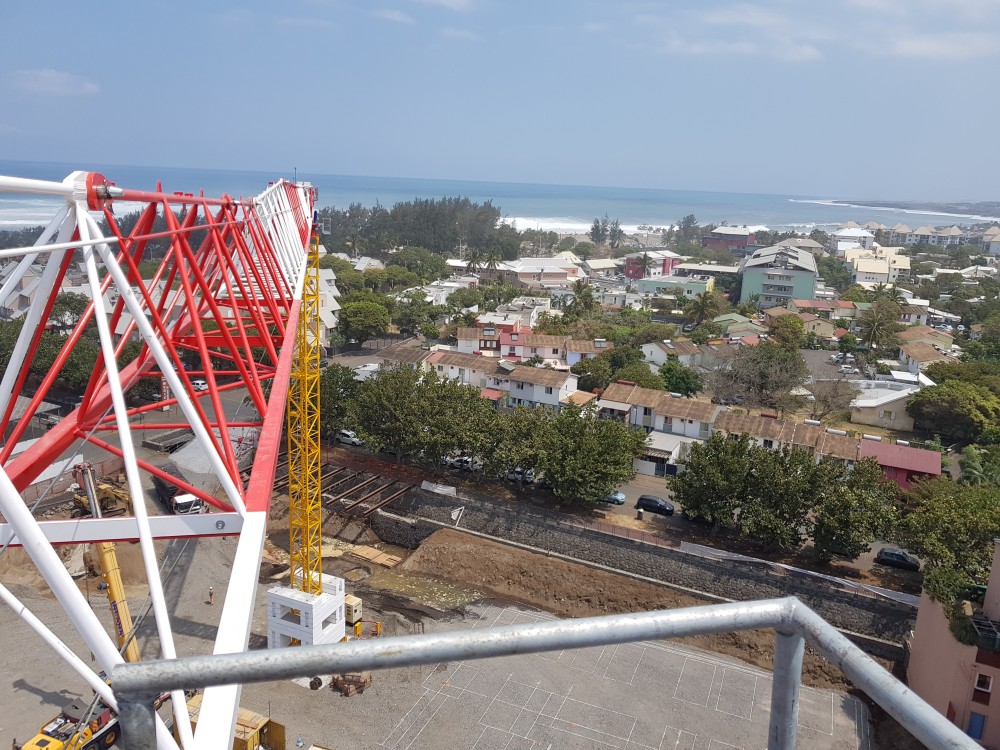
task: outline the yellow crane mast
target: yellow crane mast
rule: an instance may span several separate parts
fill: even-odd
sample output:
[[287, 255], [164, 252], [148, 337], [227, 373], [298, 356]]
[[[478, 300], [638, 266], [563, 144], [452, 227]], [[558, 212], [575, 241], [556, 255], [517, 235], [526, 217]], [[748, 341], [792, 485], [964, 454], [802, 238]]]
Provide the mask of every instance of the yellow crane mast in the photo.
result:
[[[122, 654], [127, 662], [138, 662], [140, 657], [136, 638], [129, 638], [133, 628], [133, 623], [124, 588], [116, 553], [116, 545], [112, 542], [97, 542], [96, 546], [100, 568], [118, 638], [120, 650], [129, 639]], [[98, 484], [91, 464], [78, 464], [73, 470], [75, 479], [82, 489], [91, 513], [95, 517], [100, 518], [113, 501], [117, 500], [124, 509], [130, 509], [131, 503], [125, 494], [121, 493], [125, 499], [111, 492], [111, 487]]]
[[296, 334], [296, 354], [287, 397], [287, 438], [288, 456], [291, 587], [315, 595], [322, 594], [321, 526], [322, 518], [320, 471], [321, 460], [320, 439], [320, 336], [319, 237], [315, 233], [310, 242], [303, 289], [301, 309]]

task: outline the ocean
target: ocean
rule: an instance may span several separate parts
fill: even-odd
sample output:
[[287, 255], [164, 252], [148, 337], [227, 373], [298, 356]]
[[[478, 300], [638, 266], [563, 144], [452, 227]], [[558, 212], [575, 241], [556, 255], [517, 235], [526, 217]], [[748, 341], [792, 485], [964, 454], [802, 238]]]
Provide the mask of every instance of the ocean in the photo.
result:
[[[921, 224], [939, 225], [991, 220], [995, 217], [967, 216], [831, 204], [831, 196], [814, 196], [556, 185], [453, 180], [328, 175], [301, 171], [283, 174], [269, 172], [160, 167], [53, 163], [0, 160], [0, 175], [59, 181], [76, 169], [100, 172], [119, 186], [152, 191], [160, 180], [165, 192], [182, 191], [217, 196], [225, 193], [235, 197], [256, 195], [277, 178], [307, 180], [319, 189], [319, 207], [346, 208], [350, 203], [390, 206], [408, 200], [463, 196], [478, 202], [490, 201], [520, 230], [532, 228], [570, 233], [586, 233], [595, 217], [617, 218], [627, 232], [635, 232], [639, 225], [669, 226], [692, 213], [701, 224], [720, 223], [806, 231], [836, 227], [849, 220], [864, 223], [872, 219], [888, 226], [901, 222], [914, 227]], [[40, 224], [52, 216], [53, 200], [0, 194], [0, 228]]]

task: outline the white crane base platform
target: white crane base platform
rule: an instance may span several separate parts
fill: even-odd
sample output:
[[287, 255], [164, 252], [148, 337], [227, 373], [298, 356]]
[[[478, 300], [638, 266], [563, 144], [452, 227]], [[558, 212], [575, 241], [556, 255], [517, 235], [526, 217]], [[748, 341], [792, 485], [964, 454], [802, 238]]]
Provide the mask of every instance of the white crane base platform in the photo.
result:
[[322, 573], [323, 593], [319, 595], [310, 594], [288, 587], [276, 587], [268, 590], [268, 648], [288, 647], [295, 639], [302, 645], [318, 645], [341, 641], [345, 637], [344, 579]]

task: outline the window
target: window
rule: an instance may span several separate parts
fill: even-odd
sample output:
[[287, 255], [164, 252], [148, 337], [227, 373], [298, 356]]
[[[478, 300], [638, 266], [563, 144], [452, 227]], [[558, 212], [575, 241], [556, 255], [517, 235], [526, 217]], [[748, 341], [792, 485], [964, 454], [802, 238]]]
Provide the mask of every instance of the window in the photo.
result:
[[765, 439], [761, 442], [763, 443], [763, 447], [767, 449], [773, 449], [774, 445], [772, 440], [768, 439]]
[[551, 395], [553, 392], [553, 387], [545, 387], [545, 392], [547, 395]]
[[513, 341], [517, 341], [518, 339], [518, 334], [516, 333], [512, 333], [511, 336], [511, 340]]
[[888, 410], [883, 410], [879, 412], [879, 417], [889, 420], [893, 420], [895, 417], [895, 412]]
[[437, 367], [437, 371], [439, 372], [443, 372], [443, 367], [442, 365], [438, 365]]
[[651, 416], [652, 412], [652, 408], [648, 407], [643, 407], [643, 416], [646, 417]]
[[558, 355], [559, 353], [559, 349], [557, 348], [553, 348], [550, 352], [554, 355]]
[[986, 692], [991, 692], [993, 676], [980, 673], [976, 677], [976, 684], [975, 689]]
[[515, 355], [516, 353], [515, 347], [513, 346], [509, 346], [509, 355]]
[[515, 385], [516, 389], [521, 390], [525, 389], [524, 388], [524, 384], [521, 382], [515, 382]]

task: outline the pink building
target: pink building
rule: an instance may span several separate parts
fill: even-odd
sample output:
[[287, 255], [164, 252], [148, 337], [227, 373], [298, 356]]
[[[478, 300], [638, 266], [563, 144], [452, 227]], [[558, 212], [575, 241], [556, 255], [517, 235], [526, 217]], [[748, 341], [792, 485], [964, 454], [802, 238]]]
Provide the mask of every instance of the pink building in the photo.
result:
[[993, 687], [1000, 691], [1000, 619], [1000, 540], [996, 540], [990, 579], [981, 608], [969, 602], [962, 603], [964, 617], [968, 617], [976, 645], [969, 645], [959, 642], [952, 633], [949, 621], [942, 604], [931, 599], [924, 593], [921, 598], [910, 654], [907, 673], [908, 685], [929, 704], [985, 747], [1000, 747], [1000, 698], [992, 702]]
[[672, 275], [674, 270], [683, 260], [681, 256], [668, 250], [650, 250], [642, 253], [635, 253], [625, 256], [625, 276], [630, 279], [654, 278]]

